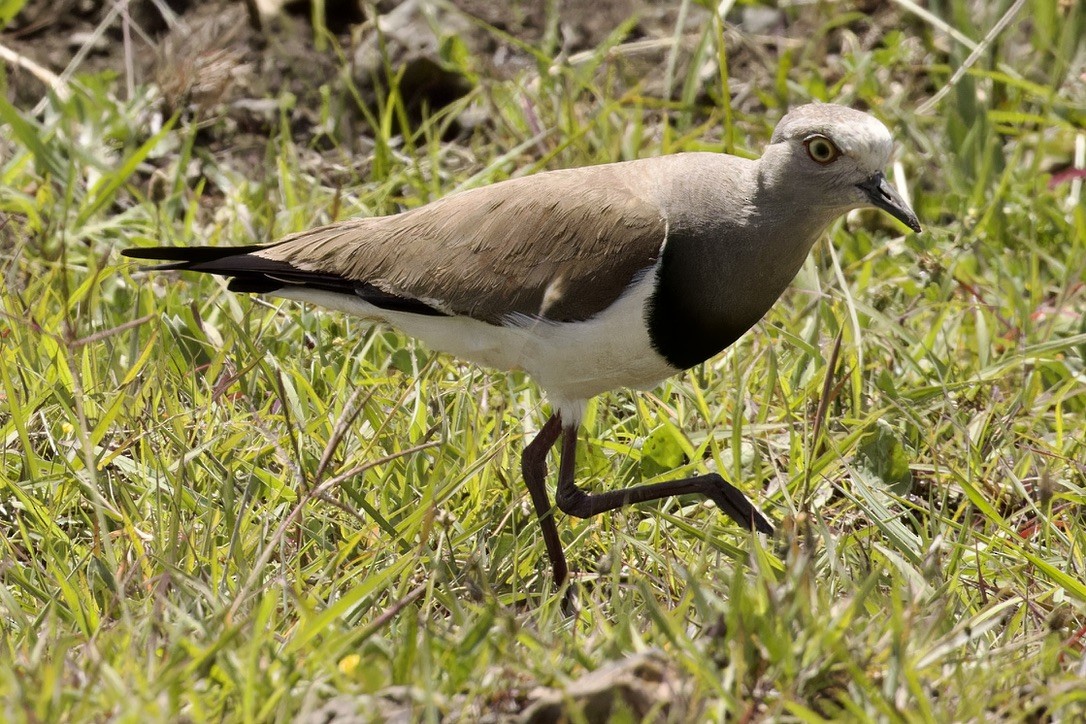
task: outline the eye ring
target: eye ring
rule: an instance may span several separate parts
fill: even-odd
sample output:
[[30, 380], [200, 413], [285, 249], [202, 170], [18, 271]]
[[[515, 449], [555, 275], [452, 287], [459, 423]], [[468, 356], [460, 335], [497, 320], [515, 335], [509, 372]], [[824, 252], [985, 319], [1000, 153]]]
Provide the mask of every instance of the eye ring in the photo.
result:
[[841, 155], [839, 149], [831, 140], [824, 136], [820, 135], [812, 135], [803, 142], [809, 157], [813, 160], [821, 165], [827, 165], [834, 162]]

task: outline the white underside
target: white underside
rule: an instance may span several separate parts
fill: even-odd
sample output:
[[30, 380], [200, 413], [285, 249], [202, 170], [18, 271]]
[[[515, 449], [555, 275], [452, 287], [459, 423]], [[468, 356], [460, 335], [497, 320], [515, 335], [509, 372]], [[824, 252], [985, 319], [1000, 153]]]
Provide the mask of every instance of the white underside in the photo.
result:
[[554, 408], [560, 411], [566, 424], [579, 421], [586, 401], [597, 394], [620, 387], [649, 389], [678, 371], [651, 347], [644, 310], [656, 276], [654, 267], [633, 284], [620, 299], [594, 318], [583, 322], [561, 323], [525, 317], [513, 317], [503, 326], [493, 325], [467, 317], [428, 316], [383, 310], [356, 298], [319, 290], [283, 288], [272, 295], [307, 302], [377, 321], [384, 321], [435, 349], [481, 365], [502, 370], [525, 370], [546, 393]]

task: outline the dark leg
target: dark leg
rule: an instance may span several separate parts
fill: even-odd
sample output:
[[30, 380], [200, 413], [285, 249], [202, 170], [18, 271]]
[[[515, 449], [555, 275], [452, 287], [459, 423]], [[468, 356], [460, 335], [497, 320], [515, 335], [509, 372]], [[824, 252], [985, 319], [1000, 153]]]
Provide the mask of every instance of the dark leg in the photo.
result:
[[[559, 415], [555, 412], [548, 420], [533, 440], [522, 451], [522, 473], [530, 494], [542, 531], [544, 540], [553, 571], [555, 587], [559, 588], [564, 584], [568, 576], [568, 568], [554, 519], [554, 512], [546, 488], [546, 456], [562, 433], [562, 427]], [[575, 428], [571, 428], [573, 432], [567, 432], [567, 439], [571, 434], [575, 440]]]
[[746, 529], [772, 534], [774, 530], [768, 519], [749, 502], [742, 492], [714, 473], [678, 480], [637, 486], [630, 488], [593, 494], [587, 493], [578, 487], [574, 481], [576, 440], [576, 427], [564, 428], [556, 502], [558, 507], [569, 515], [586, 518], [630, 504], [636, 504], [672, 496], [698, 494], [711, 498], [723, 512]]

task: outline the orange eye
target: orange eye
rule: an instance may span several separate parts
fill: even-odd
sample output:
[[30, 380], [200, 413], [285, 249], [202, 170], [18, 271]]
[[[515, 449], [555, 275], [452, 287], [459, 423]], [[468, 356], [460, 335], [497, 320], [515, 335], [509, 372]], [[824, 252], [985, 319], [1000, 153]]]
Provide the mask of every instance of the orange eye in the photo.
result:
[[804, 145], [810, 158], [819, 164], [826, 165], [833, 162], [840, 156], [840, 152], [834, 143], [824, 136], [819, 135], [815, 135], [808, 138], [804, 141]]

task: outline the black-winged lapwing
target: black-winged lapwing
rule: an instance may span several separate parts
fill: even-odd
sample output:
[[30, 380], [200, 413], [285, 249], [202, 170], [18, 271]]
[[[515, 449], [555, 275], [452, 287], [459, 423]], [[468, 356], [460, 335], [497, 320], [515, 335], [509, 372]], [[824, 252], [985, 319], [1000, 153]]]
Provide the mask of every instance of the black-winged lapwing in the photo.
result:
[[462, 192], [394, 216], [352, 219], [288, 236], [272, 245], [223, 248], [141, 248], [124, 250], [125, 256], [169, 261], [157, 269], [196, 271], [230, 277], [228, 289], [304, 301], [389, 324], [437, 349], [491, 368], [525, 370], [547, 394], [554, 412], [522, 454], [522, 472], [539, 519], [556, 586], [567, 580], [568, 571], [545, 482], [547, 452], [563, 436], [556, 495], [557, 508], [572, 516], [588, 517], [626, 505], [676, 495], [703, 494], [744, 528], [770, 534], [774, 528], [741, 492], [716, 473], [598, 493], [585, 492], [574, 481], [576, 434], [588, 398], [619, 387], [646, 389], [721, 352], [761, 319], [799, 270], [814, 243], [833, 220], [852, 209], [877, 206], [919, 232], [918, 218], [882, 174], [893, 147], [888, 129], [870, 115], [837, 105], [815, 104], [795, 108], [781, 119], [762, 157], [756, 161], [718, 153], [689, 153], [536, 174]]

